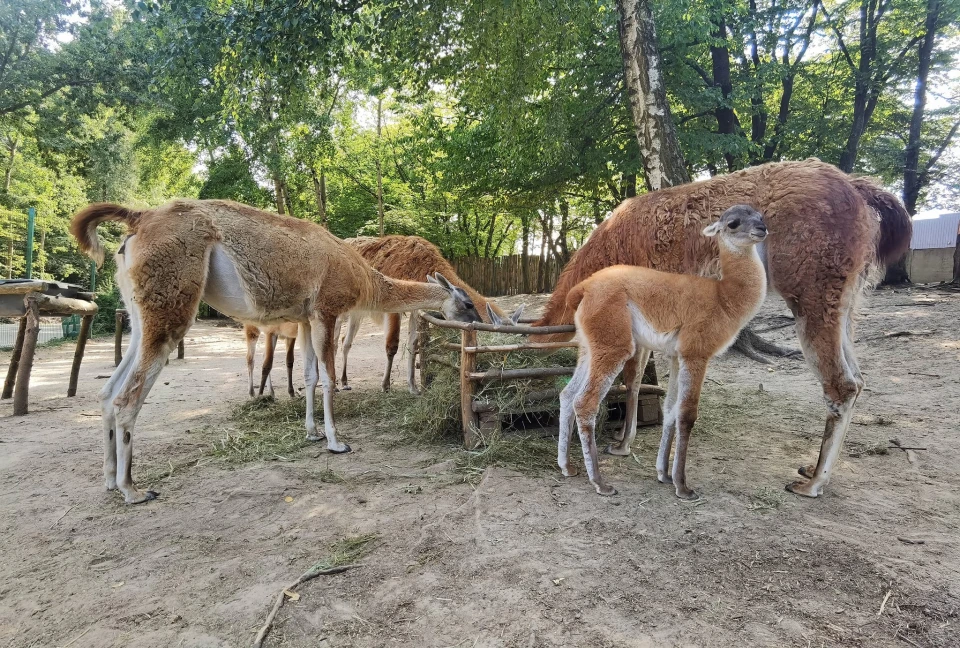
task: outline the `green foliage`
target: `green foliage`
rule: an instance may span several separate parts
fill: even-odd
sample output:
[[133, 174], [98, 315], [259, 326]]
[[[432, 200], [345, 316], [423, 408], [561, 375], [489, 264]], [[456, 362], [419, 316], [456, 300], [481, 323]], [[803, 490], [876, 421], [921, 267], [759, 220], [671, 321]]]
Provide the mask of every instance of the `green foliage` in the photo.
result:
[[[424, 235], [450, 256], [495, 256], [521, 250], [565, 260], [617, 204], [643, 186], [639, 151], [625, 94], [616, 5], [608, 0], [514, 0], [493, 4], [458, 0], [412, 0], [402, 3], [321, 0], [313, 2], [130, 1], [123, 6], [56, 0], [20, 0], [0, 7], [0, 105], [0, 207], [16, 210], [36, 206], [44, 238], [41, 271], [54, 278], [86, 281], [86, 265], [67, 234], [68, 217], [87, 201], [109, 200], [149, 207], [174, 197], [226, 198], [324, 223], [339, 237], [379, 233], [378, 199], [383, 202], [385, 232]], [[918, 68], [917, 49], [928, 3], [918, 0], [866, 3], [844, 0], [666, 0], [655, 5], [665, 83], [686, 160], [693, 174], [721, 172], [771, 160], [817, 157], [836, 164], [849, 149], [857, 116], [864, 117], [855, 170], [876, 174], [894, 187], [903, 174], [905, 144]], [[960, 191], [955, 144], [960, 107], [957, 75], [959, 2], [942, 3], [919, 155], [929, 204], [951, 205]], [[863, 107], [854, 100], [858, 90], [867, 89]]]

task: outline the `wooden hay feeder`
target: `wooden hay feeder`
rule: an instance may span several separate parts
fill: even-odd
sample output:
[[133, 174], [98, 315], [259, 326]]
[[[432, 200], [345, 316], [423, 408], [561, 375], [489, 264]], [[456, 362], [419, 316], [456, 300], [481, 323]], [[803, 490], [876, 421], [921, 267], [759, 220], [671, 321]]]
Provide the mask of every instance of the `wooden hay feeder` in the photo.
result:
[[[572, 333], [577, 329], [572, 325], [537, 327], [522, 324], [514, 325], [493, 325], [480, 322], [470, 323], [449, 321], [421, 311], [417, 347], [422, 385], [426, 385], [431, 377], [428, 368], [431, 363], [450, 364], [447, 360], [427, 352], [431, 339], [430, 327], [460, 330], [460, 343], [443, 342], [441, 348], [459, 353], [459, 365], [453, 368], [458, 370], [460, 382], [461, 410], [464, 448], [473, 449], [484, 438], [500, 431], [504, 416], [558, 411], [560, 388], [530, 390], [523, 394], [518, 407], [502, 410], [498, 404], [478, 395], [478, 386], [491, 382], [538, 380], [573, 375], [575, 366], [554, 366], [523, 368], [502, 368], [477, 372], [477, 358], [482, 354], [506, 354], [523, 351], [550, 351], [578, 346], [575, 341], [559, 342], [481, 345], [478, 341], [478, 332], [517, 334], [525, 336], [541, 334]], [[637, 407], [637, 425], [659, 424], [662, 420], [660, 398], [666, 392], [657, 384], [643, 384], [640, 390]], [[627, 401], [627, 387], [620, 383], [611, 388], [606, 400], [607, 404]]]

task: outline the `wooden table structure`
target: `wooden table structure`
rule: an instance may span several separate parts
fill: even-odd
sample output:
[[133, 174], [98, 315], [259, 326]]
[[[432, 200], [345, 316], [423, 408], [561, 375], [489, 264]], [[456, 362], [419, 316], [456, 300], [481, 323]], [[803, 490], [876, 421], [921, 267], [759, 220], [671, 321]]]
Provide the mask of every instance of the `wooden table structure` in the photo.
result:
[[[458, 352], [460, 381], [463, 444], [466, 449], [473, 449], [480, 440], [501, 430], [501, 417], [506, 414], [558, 410], [559, 389], [546, 389], [528, 392], [523, 396], [522, 412], [502, 412], [497, 404], [476, 399], [477, 385], [484, 382], [535, 379], [573, 375], [575, 367], [541, 367], [476, 371], [477, 355], [486, 353], [501, 354], [524, 350], [541, 350], [548, 351], [579, 346], [576, 342], [521, 343], [498, 345], [479, 345], [478, 331], [526, 335], [564, 333], [573, 333], [577, 329], [572, 325], [536, 327], [522, 324], [514, 325], [496, 325], [479, 322], [468, 323], [452, 321], [421, 311], [417, 348], [414, 352], [420, 355], [421, 383], [425, 385], [428, 380], [427, 367], [433, 359], [423, 352], [429, 344], [431, 327], [458, 329], [461, 333], [461, 343], [444, 342], [444, 349]], [[642, 384], [637, 405], [637, 425], [647, 425], [662, 422], [660, 399], [666, 391], [657, 384]], [[605, 400], [609, 402], [623, 399], [627, 394], [627, 387], [621, 384], [613, 386]], [[649, 379], [655, 381], [655, 371]]]
[[29, 384], [40, 327], [40, 316], [83, 316], [70, 375], [67, 396], [71, 397], [76, 395], [79, 370], [94, 317], [98, 311], [92, 292], [82, 292], [79, 286], [39, 280], [16, 279], [11, 280], [0, 280], [0, 317], [19, 318], [19, 326], [11, 360], [0, 398], [6, 399], [13, 396], [13, 415], [24, 415], [28, 413]]

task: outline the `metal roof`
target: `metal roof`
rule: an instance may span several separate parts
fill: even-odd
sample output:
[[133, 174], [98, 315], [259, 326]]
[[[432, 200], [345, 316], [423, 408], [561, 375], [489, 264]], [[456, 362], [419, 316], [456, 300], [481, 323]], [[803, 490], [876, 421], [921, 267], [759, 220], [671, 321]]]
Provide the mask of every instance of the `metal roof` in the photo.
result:
[[914, 220], [910, 249], [922, 249], [955, 248], [957, 244], [958, 229], [960, 229], [960, 213], [947, 213], [935, 218]]

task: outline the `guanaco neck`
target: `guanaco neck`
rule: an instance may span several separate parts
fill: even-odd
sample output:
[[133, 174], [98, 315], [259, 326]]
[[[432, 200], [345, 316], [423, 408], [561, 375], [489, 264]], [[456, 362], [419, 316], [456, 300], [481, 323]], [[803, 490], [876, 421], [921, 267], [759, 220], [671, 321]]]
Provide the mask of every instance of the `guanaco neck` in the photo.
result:
[[[719, 243], [719, 256], [721, 275], [718, 286], [719, 303], [729, 311], [743, 309], [751, 314], [760, 305], [766, 294], [766, 274], [755, 244], [744, 248], [735, 247], [720, 239]], [[743, 315], [738, 312], [731, 315]]]
[[422, 309], [440, 309], [449, 295], [447, 290], [436, 284], [403, 280], [393, 279], [374, 270], [371, 279], [373, 284], [371, 297], [366, 306], [368, 310], [379, 312], [405, 312]]

